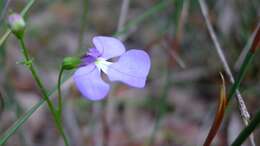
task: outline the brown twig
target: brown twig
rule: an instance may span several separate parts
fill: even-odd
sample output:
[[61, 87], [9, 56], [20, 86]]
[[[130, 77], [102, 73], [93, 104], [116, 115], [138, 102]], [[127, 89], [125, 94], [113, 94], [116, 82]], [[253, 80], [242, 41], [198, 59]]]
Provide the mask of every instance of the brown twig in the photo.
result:
[[260, 27], [258, 27], [256, 33], [255, 37], [254, 38], [253, 43], [250, 50], [251, 52], [255, 53], [257, 48], [259, 47], [260, 43]]
[[224, 115], [226, 106], [227, 104], [226, 92], [225, 85], [225, 81], [223, 76], [220, 72], [220, 75], [222, 80], [222, 84], [220, 94], [218, 106], [216, 115], [213, 123], [210, 130], [204, 143], [203, 146], [210, 146], [223, 120]]

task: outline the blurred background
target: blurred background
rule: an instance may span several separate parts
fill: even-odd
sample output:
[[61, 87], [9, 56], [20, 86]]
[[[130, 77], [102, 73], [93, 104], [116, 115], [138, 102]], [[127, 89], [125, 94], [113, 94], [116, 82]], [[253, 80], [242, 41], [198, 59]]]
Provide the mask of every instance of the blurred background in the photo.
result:
[[[90, 39], [98, 35], [114, 36], [123, 40], [128, 49], [135, 48], [144, 49], [150, 54], [152, 62], [152, 68], [147, 81], [146, 87], [142, 89], [131, 88], [119, 83], [112, 83], [112, 90], [107, 98], [100, 102], [91, 102], [82, 97], [75, 87], [73, 80], [70, 78], [71, 72], [67, 72], [62, 90], [64, 99], [63, 120], [67, 135], [72, 146], [199, 146], [203, 144], [214, 118], [219, 97], [221, 82], [219, 71], [225, 75], [227, 89], [231, 85], [208, 32], [198, 1], [188, 0], [37, 0], [25, 17], [27, 24], [25, 35], [25, 41], [40, 76], [44, 80], [44, 84], [51, 92], [56, 86], [60, 65], [64, 57], [84, 54], [87, 49], [93, 45]], [[17, 39], [12, 34], [0, 49], [0, 90], [1, 94], [0, 123], [0, 136], [4, 133], [17, 119], [41, 100], [41, 95], [35, 83], [26, 67], [18, 63], [22, 58]], [[209, 9], [209, 19], [212, 24], [234, 76], [241, 63], [239, 57], [246, 46], [260, 19], [260, 0], [207, 0], [206, 4]], [[52, 117], [47, 106], [41, 106], [7, 142], [5, 146], [62, 146], [63, 142], [56, 128]], [[246, 103], [249, 112], [253, 117], [260, 104], [259, 98], [260, 92], [260, 52], [258, 52], [240, 88], [241, 93]], [[244, 127], [235, 98], [231, 112], [227, 114], [217, 135], [212, 145], [217, 146], [224, 146], [229, 145]], [[12, 12], [20, 12], [29, 0], [0, 0], [0, 30], [1, 38], [7, 29], [6, 16]], [[260, 145], [260, 133], [259, 129], [255, 131], [255, 145]], [[248, 140], [243, 146], [250, 146]], [[57, 94], [53, 94], [54, 102]]]

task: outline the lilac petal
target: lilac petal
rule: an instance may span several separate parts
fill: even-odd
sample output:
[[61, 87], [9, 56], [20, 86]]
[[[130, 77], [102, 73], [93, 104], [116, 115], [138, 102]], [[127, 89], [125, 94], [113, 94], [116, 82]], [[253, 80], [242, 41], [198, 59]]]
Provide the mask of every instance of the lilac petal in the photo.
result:
[[91, 64], [77, 69], [73, 76], [73, 78], [79, 91], [87, 98], [91, 100], [100, 100], [104, 98], [108, 93], [109, 89], [110, 88], [108, 84], [104, 82], [101, 78], [101, 71], [97, 68], [96, 68], [94, 64]]
[[97, 49], [102, 55], [102, 59], [103, 58], [107, 60], [108, 59], [122, 55], [125, 52], [125, 48], [122, 42], [119, 40], [115, 38], [111, 37], [102, 36], [98, 36], [93, 38], [93, 43]]
[[94, 63], [96, 60], [97, 59], [90, 55], [83, 55], [85, 56], [81, 57], [81, 65], [79, 66], [84, 66]]
[[97, 49], [95, 48], [89, 48], [87, 53], [81, 57], [81, 62], [82, 62], [80, 66], [85, 66], [95, 62], [97, 58], [101, 56], [101, 55]]
[[120, 81], [129, 85], [135, 87], [141, 88], [145, 86], [146, 79], [150, 69], [151, 64], [149, 55], [145, 52], [141, 50], [130, 50], [125, 53], [119, 58], [118, 62], [114, 63], [111, 65], [109, 67], [107, 75], [111, 81]]
[[87, 54], [93, 56], [95, 58], [97, 58], [102, 55], [100, 54], [102, 53], [98, 52], [100, 51], [95, 48], [90, 48]]

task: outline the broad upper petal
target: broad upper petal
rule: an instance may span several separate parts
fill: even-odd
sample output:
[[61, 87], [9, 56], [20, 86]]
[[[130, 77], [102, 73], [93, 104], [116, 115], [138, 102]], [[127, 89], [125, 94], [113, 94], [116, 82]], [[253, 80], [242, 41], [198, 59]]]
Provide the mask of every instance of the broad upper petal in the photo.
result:
[[149, 55], [144, 51], [140, 50], [136, 50], [135, 49], [128, 51], [121, 56], [118, 61], [119, 62], [114, 63], [111, 65], [109, 67], [107, 75], [111, 81], [120, 81], [129, 85], [135, 87], [141, 88], [145, 86], [146, 79], [150, 69], [151, 63]]
[[99, 52], [102, 54], [101, 57], [107, 60], [108, 59], [115, 57], [117, 57], [121, 55], [125, 52], [125, 48], [123, 44], [120, 40], [113, 37], [99, 36], [93, 38], [93, 43]]
[[109, 89], [110, 88], [108, 84], [101, 79], [101, 71], [92, 64], [86, 66], [78, 68], [76, 71], [73, 75], [73, 78], [79, 91], [80, 91], [82, 95], [88, 99], [93, 100], [100, 100], [104, 98], [108, 93]]

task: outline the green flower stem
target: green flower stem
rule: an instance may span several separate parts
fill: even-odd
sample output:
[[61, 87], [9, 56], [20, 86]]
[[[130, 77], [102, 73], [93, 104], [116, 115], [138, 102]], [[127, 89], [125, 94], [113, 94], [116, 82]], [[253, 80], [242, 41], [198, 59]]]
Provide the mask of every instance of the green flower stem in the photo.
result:
[[60, 119], [61, 119], [62, 113], [62, 103], [61, 88], [61, 83], [62, 75], [64, 70], [63, 66], [62, 66], [59, 73], [57, 87], [58, 85], [58, 107], [57, 112]]
[[247, 54], [247, 55], [240, 69], [237, 77], [234, 84], [232, 86], [228, 95], [228, 103], [230, 100], [234, 95], [236, 91], [239, 87], [241, 83], [242, 79], [243, 80], [247, 70], [251, 63], [254, 58], [255, 55], [254, 52], [249, 51]]
[[49, 98], [46, 90], [43, 85], [43, 84], [38, 75], [34, 67], [33, 68], [32, 60], [30, 59], [28, 50], [25, 45], [24, 40], [22, 37], [20, 40], [19, 38], [19, 43], [20, 43], [23, 55], [25, 60], [24, 63], [28, 68], [31, 72], [31, 73], [39, 88], [42, 94], [45, 101], [46, 101], [49, 108], [54, 118], [55, 123], [58, 129], [64, 140], [65, 145], [68, 146], [69, 146], [68, 140], [67, 139], [65, 135], [61, 120], [58, 116], [53, 105], [53, 104]]
[[250, 135], [254, 130], [255, 129], [259, 126], [260, 120], [260, 109], [258, 109], [258, 110], [255, 117], [253, 118], [247, 127], [243, 129], [241, 133], [239, 135], [231, 145], [232, 146], [238, 146], [242, 145], [242, 144]]

